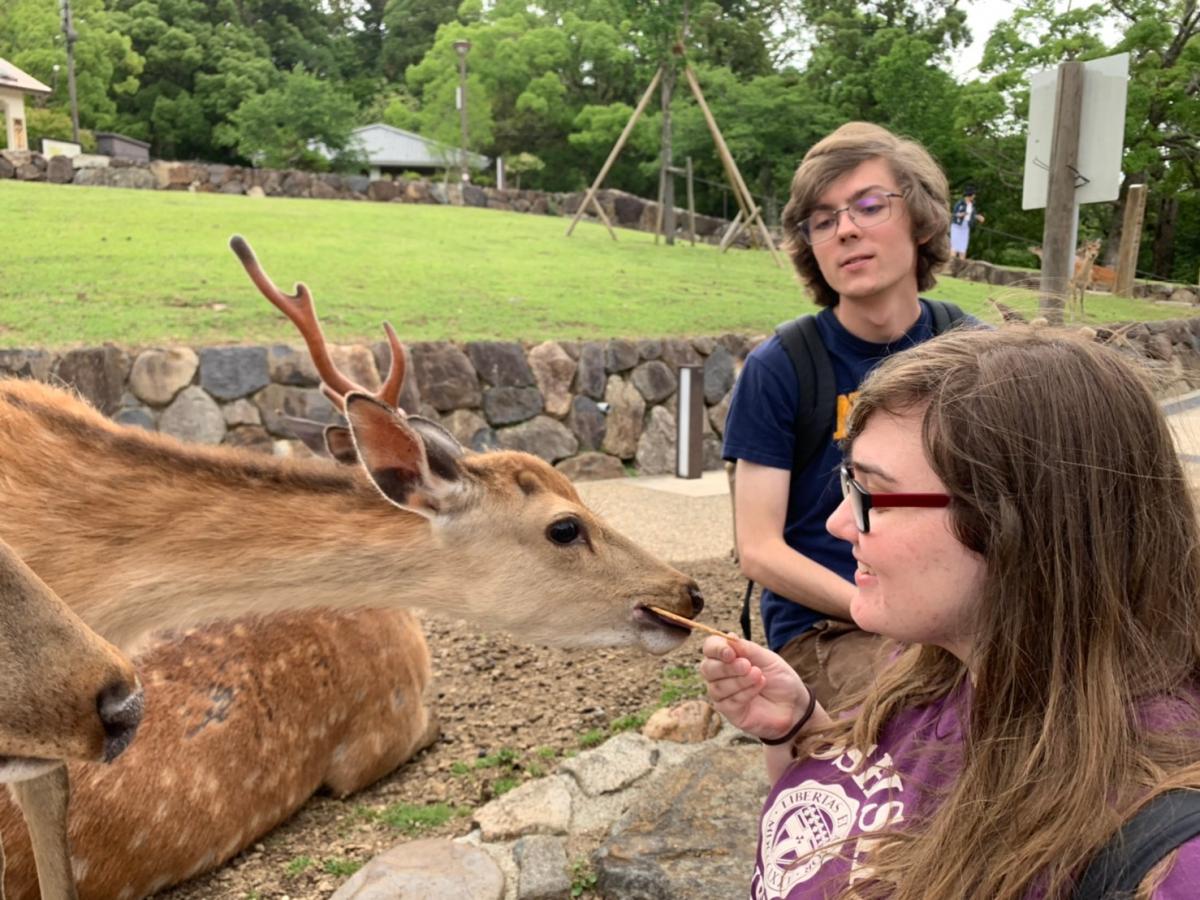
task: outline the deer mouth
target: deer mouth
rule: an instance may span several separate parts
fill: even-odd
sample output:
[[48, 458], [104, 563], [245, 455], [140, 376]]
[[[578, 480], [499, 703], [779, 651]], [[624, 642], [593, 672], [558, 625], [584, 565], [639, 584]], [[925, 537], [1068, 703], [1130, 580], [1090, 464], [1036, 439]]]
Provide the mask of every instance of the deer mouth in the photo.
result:
[[634, 621], [642, 625], [647, 625], [659, 628], [674, 636], [685, 637], [691, 633], [691, 629], [667, 619], [646, 606], [640, 605], [633, 609]]

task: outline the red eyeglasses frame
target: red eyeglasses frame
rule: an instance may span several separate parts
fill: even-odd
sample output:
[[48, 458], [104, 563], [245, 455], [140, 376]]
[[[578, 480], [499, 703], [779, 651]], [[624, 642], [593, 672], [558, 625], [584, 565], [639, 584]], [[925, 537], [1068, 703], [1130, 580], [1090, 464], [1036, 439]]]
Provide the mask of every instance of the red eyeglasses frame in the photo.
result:
[[944, 508], [950, 505], [952, 498], [946, 493], [872, 493], [864, 489], [854, 478], [852, 465], [848, 463], [840, 466], [839, 475], [843, 499], [850, 499], [850, 505], [855, 518], [855, 523], [861, 533], [870, 533], [869, 511], [874, 508]]

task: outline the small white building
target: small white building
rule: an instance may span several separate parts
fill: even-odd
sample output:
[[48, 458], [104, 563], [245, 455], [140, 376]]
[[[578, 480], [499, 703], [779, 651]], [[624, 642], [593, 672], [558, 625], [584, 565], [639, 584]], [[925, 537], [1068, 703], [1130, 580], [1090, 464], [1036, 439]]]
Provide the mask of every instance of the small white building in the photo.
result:
[[7, 150], [28, 150], [28, 139], [24, 101], [24, 94], [48, 94], [52, 92], [50, 88], [4, 59], [0, 57], [0, 109], [4, 114], [6, 126]]
[[[385, 174], [399, 174], [406, 171], [428, 173], [449, 168], [457, 168], [461, 163], [463, 150], [425, 137], [415, 133], [381, 123], [375, 123], [355, 129], [352, 133], [352, 143], [356, 142], [366, 159], [372, 180], [376, 180]], [[469, 168], [483, 170], [489, 166], [489, 159], [482, 155], [468, 152], [466, 156]]]

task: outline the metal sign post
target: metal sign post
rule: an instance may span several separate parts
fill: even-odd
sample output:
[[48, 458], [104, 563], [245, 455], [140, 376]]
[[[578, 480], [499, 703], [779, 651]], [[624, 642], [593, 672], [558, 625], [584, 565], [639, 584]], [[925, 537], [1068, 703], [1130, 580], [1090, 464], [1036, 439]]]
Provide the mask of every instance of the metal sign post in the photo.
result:
[[1061, 322], [1065, 295], [1074, 272], [1078, 208], [1081, 204], [1117, 200], [1120, 190], [1129, 57], [1127, 53], [1085, 62], [1065, 62], [1056, 69], [1035, 73], [1030, 82], [1029, 122], [1026, 149], [1022, 205], [1024, 209], [1045, 208], [1041, 308], [1050, 321]]

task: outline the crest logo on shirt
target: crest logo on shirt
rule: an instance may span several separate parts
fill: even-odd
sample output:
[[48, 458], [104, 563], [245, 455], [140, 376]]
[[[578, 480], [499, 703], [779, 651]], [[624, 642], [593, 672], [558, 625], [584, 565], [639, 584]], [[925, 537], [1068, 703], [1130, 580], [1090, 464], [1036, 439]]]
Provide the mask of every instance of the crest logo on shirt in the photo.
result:
[[[762, 878], [756, 880], [756, 893], [760, 898], [785, 897], [798, 884], [809, 881], [828, 860], [850, 855], [842, 842], [850, 833], [857, 817], [859, 801], [849, 798], [841, 786], [807, 780], [798, 785], [783, 791], [776, 797], [762, 819], [761, 828]], [[824, 847], [830, 848], [823, 852], [815, 852]]]

